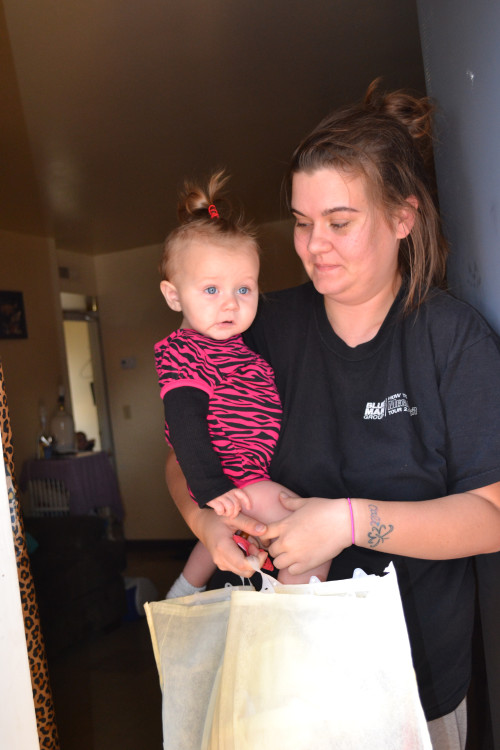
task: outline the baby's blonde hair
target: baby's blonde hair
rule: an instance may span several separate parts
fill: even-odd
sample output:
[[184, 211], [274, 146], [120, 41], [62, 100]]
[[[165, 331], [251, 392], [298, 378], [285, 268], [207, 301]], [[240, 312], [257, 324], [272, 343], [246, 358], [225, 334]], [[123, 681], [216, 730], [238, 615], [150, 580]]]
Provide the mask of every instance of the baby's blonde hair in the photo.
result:
[[220, 170], [211, 175], [205, 187], [187, 180], [180, 194], [177, 209], [179, 224], [166, 238], [159, 268], [162, 280], [170, 280], [175, 269], [175, 259], [186, 243], [199, 239], [228, 246], [241, 243], [252, 244], [259, 255], [259, 247], [254, 227], [245, 220], [241, 212], [236, 215], [225, 193], [224, 189], [229, 179], [224, 170]]

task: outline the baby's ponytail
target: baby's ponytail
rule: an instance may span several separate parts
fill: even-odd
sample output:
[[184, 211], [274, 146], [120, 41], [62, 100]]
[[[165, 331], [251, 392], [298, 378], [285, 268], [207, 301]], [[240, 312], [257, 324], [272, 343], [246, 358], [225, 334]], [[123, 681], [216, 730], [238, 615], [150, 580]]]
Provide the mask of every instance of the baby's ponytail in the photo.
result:
[[179, 196], [177, 211], [178, 218], [181, 225], [196, 221], [206, 221], [222, 219], [227, 221], [231, 216], [232, 208], [225, 194], [224, 188], [229, 180], [229, 175], [226, 175], [224, 170], [220, 170], [211, 175], [205, 187], [192, 181], [186, 180]]
[[186, 180], [179, 194], [177, 209], [179, 224], [166, 238], [159, 268], [162, 280], [169, 280], [173, 272], [176, 253], [181, 250], [183, 243], [197, 239], [208, 242], [227, 244], [248, 241], [255, 245], [257, 252], [258, 248], [255, 231], [252, 225], [246, 222], [241, 211], [236, 212], [227, 195], [225, 188], [230, 178], [223, 169], [219, 169], [210, 176], [205, 184], [191, 180]]

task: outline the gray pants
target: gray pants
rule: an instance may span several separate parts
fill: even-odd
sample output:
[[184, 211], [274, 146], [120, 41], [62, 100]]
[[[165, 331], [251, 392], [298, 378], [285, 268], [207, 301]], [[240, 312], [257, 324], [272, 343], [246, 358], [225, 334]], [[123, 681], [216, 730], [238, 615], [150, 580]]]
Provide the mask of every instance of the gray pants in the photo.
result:
[[428, 727], [432, 742], [433, 750], [465, 750], [467, 729], [466, 698], [459, 705], [456, 710], [438, 719], [428, 722]]

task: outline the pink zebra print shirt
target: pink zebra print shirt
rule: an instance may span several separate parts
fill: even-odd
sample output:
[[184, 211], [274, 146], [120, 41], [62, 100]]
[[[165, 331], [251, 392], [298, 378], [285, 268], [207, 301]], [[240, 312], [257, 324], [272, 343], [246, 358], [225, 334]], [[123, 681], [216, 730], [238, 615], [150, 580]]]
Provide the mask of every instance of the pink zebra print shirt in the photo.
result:
[[[266, 361], [246, 346], [240, 334], [223, 341], [211, 339], [191, 329], [179, 329], [155, 345], [156, 366], [159, 378], [161, 399], [169, 390], [182, 386], [189, 386], [201, 389], [209, 395], [209, 409], [207, 417], [212, 444], [219, 456], [224, 472], [238, 488], [254, 482], [269, 479], [268, 468], [278, 439], [282, 413], [281, 402], [275, 385], [273, 371]], [[168, 424], [165, 424], [165, 435], [169, 442]]]

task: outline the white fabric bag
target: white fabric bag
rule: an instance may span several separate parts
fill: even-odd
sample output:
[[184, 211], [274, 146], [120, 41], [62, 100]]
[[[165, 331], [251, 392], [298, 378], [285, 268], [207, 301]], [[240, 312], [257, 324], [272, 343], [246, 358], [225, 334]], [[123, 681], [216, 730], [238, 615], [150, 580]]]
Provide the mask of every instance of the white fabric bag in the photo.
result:
[[[175, 680], [190, 694], [196, 679], [196, 658], [187, 641], [204, 642], [208, 621], [214, 634], [210, 689], [193, 701], [187, 697], [180, 700], [193, 714], [172, 712], [170, 704], [178, 698], [166, 690], [166, 674], [173, 668], [171, 651], [179, 652], [179, 638], [172, 633], [163, 632], [162, 643], [157, 646], [163, 690], [164, 747], [168, 750], [326, 750], [432, 750], [426, 722], [419, 700], [408, 639], [394, 567], [390, 565], [385, 576], [367, 576], [342, 581], [278, 587], [268, 591], [231, 590], [229, 599], [219, 603], [225, 615], [218, 615], [217, 629], [210, 618], [211, 605], [197, 608], [201, 615], [194, 627], [182, 627], [186, 662]], [[172, 720], [187, 723], [194, 722], [203, 726], [200, 743], [171, 744]], [[154, 614], [158, 605], [152, 604], [154, 628], [162, 619]]]
[[[211, 702], [218, 671], [222, 663], [232, 591], [238, 590], [229, 588], [200, 593], [185, 597], [144, 604], [162, 691], [162, 716], [164, 748], [170, 750], [196, 750], [201, 747], [207, 716], [211, 725], [212, 714], [206, 711]], [[254, 589], [248, 586], [241, 589]]]

